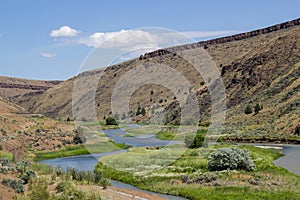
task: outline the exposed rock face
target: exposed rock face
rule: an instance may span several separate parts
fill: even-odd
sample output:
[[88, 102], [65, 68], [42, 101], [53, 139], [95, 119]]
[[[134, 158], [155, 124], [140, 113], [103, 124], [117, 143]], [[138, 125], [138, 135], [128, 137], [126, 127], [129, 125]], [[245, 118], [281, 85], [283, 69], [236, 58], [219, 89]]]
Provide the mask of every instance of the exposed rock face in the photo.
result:
[[140, 60], [151, 58], [168, 54], [171, 52], [182, 50], [190, 49], [200, 47], [208, 48], [208, 45], [213, 45], [225, 43], [235, 41], [241, 40], [269, 33], [283, 29], [286, 29], [295, 26], [299, 26], [300, 24], [300, 18], [297, 19], [279, 24], [265, 28], [252, 31], [248, 32], [220, 38], [210, 40], [206, 41], [203, 41], [191, 44], [184, 45], [176, 47], [172, 47], [165, 49], [160, 49], [149, 53], [145, 53], [145, 54], [140, 56]]
[[32, 80], [16, 78], [0, 76], [0, 97], [7, 100], [11, 98], [11, 97], [23, 95], [29, 93], [38, 92], [42, 92], [47, 90], [51, 88], [60, 83], [62, 82], [60, 81], [48, 81]]
[[13, 84], [0, 83], [0, 88], [14, 88], [21, 89], [36, 90], [46, 90], [51, 88], [51, 86], [45, 86], [29, 85]]

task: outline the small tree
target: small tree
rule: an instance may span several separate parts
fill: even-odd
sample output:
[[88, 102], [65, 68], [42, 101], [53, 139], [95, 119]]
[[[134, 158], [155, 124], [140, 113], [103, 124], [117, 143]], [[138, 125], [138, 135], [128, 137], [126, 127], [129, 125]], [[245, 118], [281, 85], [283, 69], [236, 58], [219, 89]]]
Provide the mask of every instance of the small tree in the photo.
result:
[[117, 119], [115, 119], [111, 117], [110, 117], [106, 119], [106, 125], [116, 125], [117, 127], [118, 124], [116, 120]]
[[139, 106], [138, 106], [136, 114], [136, 116], [140, 115], [141, 113], [142, 108]]
[[73, 138], [73, 142], [76, 144], [81, 144], [86, 142], [86, 139], [84, 135], [84, 130], [80, 127], [78, 127], [75, 131], [76, 134], [75, 135]]
[[143, 116], [147, 113], [146, 112], [145, 108], [143, 108], [141, 109], [141, 113]]
[[207, 147], [207, 141], [205, 140], [206, 132], [205, 130], [198, 130], [196, 134], [197, 135], [190, 134], [186, 136], [184, 140], [185, 144], [186, 147], [190, 148], [194, 148]]
[[262, 108], [259, 104], [256, 104], [254, 108], [255, 115], [256, 113], [257, 115]]
[[244, 112], [246, 113], [244, 114], [251, 114], [253, 112], [252, 107], [253, 106], [247, 105], [247, 107], [246, 107]]
[[296, 135], [300, 135], [300, 124], [298, 124], [295, 129], [294, 135], [295, 134]]
[[29, 171], [25, 171], [27, 172], [20, 176], [20, 179], [23, 180], [24, 184], [27, 184], [29, 181], [31, 179], [35, 177], [36, 177], [35, 172], [31, 170], [27, 170]]
[[189, 134], [184, 138], [184, 142], [186, 147], [190, 147], [193, 142], [195, 136], [191, 134]]
[[21, 180], [7, 179], [3, 179], [2, 182], [3, 185], [11, 187], [14, 191], [18, 193], [22, 193], [24, 192], [24, 188], [23, 184]]

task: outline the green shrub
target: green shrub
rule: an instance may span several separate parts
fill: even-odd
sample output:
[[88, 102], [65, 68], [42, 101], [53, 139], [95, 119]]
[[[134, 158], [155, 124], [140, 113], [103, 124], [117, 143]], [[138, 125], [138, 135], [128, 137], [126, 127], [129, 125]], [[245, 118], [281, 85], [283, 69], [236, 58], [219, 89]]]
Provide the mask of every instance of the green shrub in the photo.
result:
[[245, 108], [245, 112], [244, 110], [245, 114], [251, 114], [253, 111], [252, 107], [249, 105]]
[[86, 194], [82, 191], [77, 189], [73, 186], [72, 186], [71, 182], [67, 181], [63, 181], [59, 183], [58, 184], [56, 188], [57, 192], [58, 193], [62, 193], [59, 195], [57, 195], [55, 199], [60, 200], [82, 200], [87, 199]]
[[184, 140], [185, 144], [186, 147], [190, 148], [194, 148], [207, 147], [206, 134], [206, 130], [198, 130], [196, 134], [197, 135], [189, 134], [187, 135]]
[[89, 171], [80, 171], [70, 167], [68, 167], [66, 171], [66, 174], [70, 175], [73, 180], [80, 181], [87, 181], [88, 183], [93, 182], [95, 182], [95, 174]]
[[86, 143], [86, 137], [83, 135], [85, 134], [77, 133], [76, 134], [73, 138], [74, 145], [75, 144], [81, 144]]
[[211, 171], [232, 170], [244, 170], [249, 171], [254, 170], [256, 166], [255, 165], [250, 157], [248, 150], [236, 148], [222, 148], [217, 150], [209, 155], [208, 168]]
[[56, 187], [57, 194], [58, 193], [65, 192], [70, 188], [71, 188], [72, 185], [71, 184], [69, 181], [63, 181], [59, 183], [58, 183]]
[[300, 124], [298, 124], [295, 129], [294, 134], [296, 135], [300, 135]]
[[107, 186], [111, 185], [110, 180], [106, 178], [102, 177], [99, 182], [99, 185], [103, 187], [103, 189], [107, 189]]
[[54, 172], [51, 176], [51, 184], [55, 183], [56, 181], [57, 176], [56, 175]]
[[0, 168], [0, 173], [7, 174], [8, 172], [8, 168]]
[[100, 194], [95, 192], [91, 192], [91, 193], [86, 194], [86, 200], [102, 200], [102, 198]]
[[26, 171], [25, 173], [20, 176], [20, 179], [24, 181], [24, 184], [27, 184], [31, 178], [32, 178], [36, 176], [34, 171], [30, 170]]
[[106, 125], [116, 125], [117, 127], [118, 124], [116, 120], [117, 119], [115, 119], [111, 117], [110, 117], [106, 119]]
[[30, 166], [30, 162], [25, 160], [22, 161], [17, 163], [16, 165], [16, 169], [22, 174], [27, 171], [28, 166]]
[[31, 179], [31, 181], [29, 187], [30, 191], [31, 191], [29, 195], [30, 199], [31, 200], [46, 200], [50, 199], [50, 195], [47, 189], [48, 187], [48, 183], [46, 179], [44, 178], [39, 178], [37, 179]]
[[256, 104], [254, 108], [255, 115], [256, 113], [257, 115], [262, 108], [259, 104]]
[[8, 179], [4, 179], [2, 182], [3, 185], [11, 187], [15, 192], [19, 193], [23, 193], [24, 191], [24, 187], [21, 180], [17, 181], [17, 180]]
[[143, 116], [147, 113], [146, 112], [145, 108], [143, 108], [139, 106], [137, 109], [136, 116], [140, 115], [144, 115]]
[[184, 175], [182, 178], [182, 182], [184, 183], [191, 184], [193, 183], [202, 184], [210, 183], [218, 180], [216, 179], [218, 178], [216, 174], [211, 173], [207, 173], [205, 174], [193, 177], [189, 177], [188, 175]]
[[3, 166], [9, 166], [10, 164], [10, 160], [7, 158], [1, 158], [0, 160], [0, 164]]
[[56, 175], [56, 176], [60, 176], [60, 175], [64, 174], [64, 173], [61, 167], [59, 166], [55, 166], [54, 171]]

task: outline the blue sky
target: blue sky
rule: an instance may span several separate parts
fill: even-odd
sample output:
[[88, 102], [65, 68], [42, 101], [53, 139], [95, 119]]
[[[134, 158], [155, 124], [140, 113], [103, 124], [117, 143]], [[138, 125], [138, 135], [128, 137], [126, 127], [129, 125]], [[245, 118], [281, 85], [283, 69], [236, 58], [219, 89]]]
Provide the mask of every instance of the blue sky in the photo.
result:
[[[29, 0], [25, 1], [7, 0], [0, 0], [0, 75], [26, 78], [51, 80], [52, 79], [68, 79], [77, 73], [81, 64], [89, 53], [105, 36], [125, 30], [135, 29], [141, 27], [159, 27], [171, 29], [189, 34], [197, 41], [238, 32], [242, 32], [264, 27], [299, 17], [300, 0], [281, 0], [249, 1], [220, 1], [213, 0], [207, 1], [193, 0], [187, 1], [165, 0], [130, 0], [126, 1], [116, 0], [99, 1], [101, 0], [90, 0], [83, 1], [79, 0]], [[95, 36], [97, 40], [91, 40], [90, 36]]]

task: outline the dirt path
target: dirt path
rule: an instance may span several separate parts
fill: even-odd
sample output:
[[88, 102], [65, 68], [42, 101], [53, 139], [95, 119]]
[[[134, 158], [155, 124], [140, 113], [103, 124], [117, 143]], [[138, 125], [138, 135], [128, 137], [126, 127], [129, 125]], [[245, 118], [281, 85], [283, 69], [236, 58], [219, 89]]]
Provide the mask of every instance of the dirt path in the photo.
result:
[[111, 186], [104, 190], [101, 187], [97, 186], [90, 186], [83, 185], [79, 186], [80, 189], [88, 191], [91, 190], [95, 191], [99, 191], [105, 200], [165, 200], [165, 198], [162, 198], [157, 195], [154, 195], [143, 192], [133, 190], [125, 189], [118, 188]]

